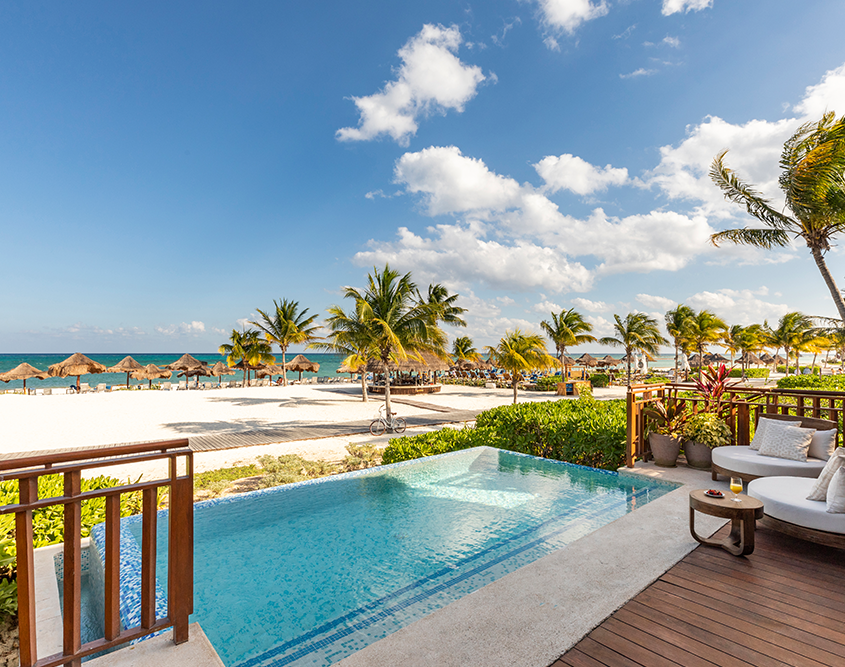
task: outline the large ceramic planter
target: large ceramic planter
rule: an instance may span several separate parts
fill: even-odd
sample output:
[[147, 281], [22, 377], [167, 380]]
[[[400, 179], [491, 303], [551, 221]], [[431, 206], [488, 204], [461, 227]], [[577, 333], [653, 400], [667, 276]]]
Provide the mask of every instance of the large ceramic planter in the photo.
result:
[[712, 450], [706, 445], [699, 442], [689, 441], [684, 444], [684, 451], [688, 465], [697, 469], [708, 470], [711, 468], [712, 458]]
[[677, 458], [679, 454], [681, 442], [680, 439], [667, 435], [659, 434], [653, 432], [649, 434], [649, 443], [655, 464], [662, 467], [675, 467]]

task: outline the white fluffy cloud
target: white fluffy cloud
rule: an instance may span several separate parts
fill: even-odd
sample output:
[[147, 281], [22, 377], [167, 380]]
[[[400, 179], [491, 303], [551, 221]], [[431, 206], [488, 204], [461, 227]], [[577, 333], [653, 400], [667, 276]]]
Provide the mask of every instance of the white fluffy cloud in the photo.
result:
[[462, 41], [459, 27], [426, 24], [419, 33], [408, 41], [397, 53], [403, 62], [396, 72], [396, 79], [387, 83], [381, 91], [368, 96], [352, 98], [360, 113], [359, 127], [347, 127], [339, 129], [336, 134], [338, 140], [349, 141], [370, 140], [386, 134], [404, 146], [417, 130], [419, 117], [451, 110], [462, 112], [466, 103], [475, 96], [479, 85], [486, 78], [479, 67], [466, 65], [455, 55]]
[[672, 299], [664, 297], [645, 294], [641, 293], [636, 295], [635, 299], [647, 308], [664, 311], [670, 310], [676, 306], [677, 302]]
[[158, 333], [169, 336], [190, 335], [196, 335], [205, 332], [205, 324], [201, 321], [193, 321], [189, 323], [183, 322], [177, 325], [169, 325], [165, 327], [159, 326], [155, 327], [155, 329]]
[[622, 79], [628, 79], [654, 75], [659, 71], [655, 69], [638, 68], [638, 69], [626, 74], [621, 74], [618, 76]]
[[571, 301], [574, 306], [592, 312], [605, 312], [611, 310], [612, 306], [602, 301], [594, 301], [589, 299], [577, 297], [572, 299]]
[[730, 323], [746, 325], [754, 323], [761, 323], [765, 320], [774, 321], [790, 310], [787, 304], [766, 302], [758, 297], [768, 295], [766, 287], [758, 290], [745, 290], [723, 289], [715, 291], [705, 291], [697, 293], [686, 299], [684, 303], [697, 310], [706, 309], [710, 310]]
[[586, 195], [599, 191], [605, 190], [612, 185], [623, 185], [628, 179], [628, 173], [626, 168], [617, 168], [607, 165], [603, 168], [594, 166], [581, 158], [570, 154], [563, 154], [559, 156], [547, 156], [533, 166], [537, 172], [546, 184], [546, 190], [552, 193], [565, 189], [580, 195]]
[[660, 149], [661, 159], [656, 168], [646, 173], [641, 182], [645, 186], [658, 188], [671, 199], [690, 201], [700, 206], [700, 212], [707, 215], [726, 218], [741, 216], [743, 211], [736, 205], [725, 201], [721, 193], [711, 180], [708, 173], [714, 157], [723, 150], [730, 149], [725, 159], [726, 164], [738, 173], [742, 179], [753, 184], [778, 207], [784, 202], [777, 182], [780, 171], [778, 165], [783, 143], [802, 123], [820, 118], [826, 109], [845, 113], [845, 65], [826, 73], [819, 84], [807, 88], [801, 102], [794, 109], [796, 116], [776, 121], [752, 120], [744, 124], [733, 124], [714, 116], [708, 116], [705, 121], [689, 130], [687, 137], [677, 146], [665, 146]]
[[699, 11], [711, 7], [713, 0], [663, 0], [662, 13], [665, 17], [676, 13], [694, 11]]
[[533, 305], [533, 309], [534, 311], [545, 314], [552, 312], [558, 313], [563, 310], [562, 306], [548, 300], [544, 300]]
[[569, 33], [573, 32], [584, 22], [606, 15], [608, 11], [608, 6], [605, 0], [595, 3], [590, 0], [537, 0], [543, 21], [546, 26]]

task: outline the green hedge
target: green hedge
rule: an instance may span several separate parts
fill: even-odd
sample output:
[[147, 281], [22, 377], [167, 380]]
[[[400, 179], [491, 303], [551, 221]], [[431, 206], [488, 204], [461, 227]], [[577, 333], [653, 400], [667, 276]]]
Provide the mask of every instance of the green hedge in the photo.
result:
[[[748, 378], [768, 378], [770, 374], [770, 370], [767, 368], [750, 368], [745, 370], [745, 376]], [[734, 378], [742, 377], [743, 372], [741, 368], [733, 368], [729, 373], [729, 377]]]
[[824, 376], [812, 375], [800, 376], [788, 376], [780, 379], [777, 383], [778, 388], [791, 389], [809, 389], [824, 390], [845, 391], [845, 375], [828, 375]]
[[[802, 374], [805, 369], [811, 369], [812, 374], [816, 375], [820, 375], [821, 371], [820, 367], [816, 366], [811, 367], [809, 366], [800, 366], [800, 370]], [[776, 369], [777, 373], [786, 373], [787, 371], [786, 366], [782, 365], [778, 365]], [[795, 369], [794, 365], [789, 365], [789, 372], [793, 373]]]
[[561, 376], [543, 376], [536, 381], [536, 389], [539, 391], [556, 391], [557, 385], [561, 380]]
[[602, 388], [607, 387], [610, 382], [610, 378], [607, 374], [599, 373], [589, 375], [589, 379], [593, 387]]
[[624, 401], [597, 401], [586, 397], [575, 400], [543, 401], [499, 407], [481, 413], [477, 418], [476, 427], [457, 430], [447, 428], [416, 436], [391, 439], [383, 454], [383, 463], [391, 463], [483, 445], [595, 467], [614, 470], [624, 464], [626, 429], [626, 409]]

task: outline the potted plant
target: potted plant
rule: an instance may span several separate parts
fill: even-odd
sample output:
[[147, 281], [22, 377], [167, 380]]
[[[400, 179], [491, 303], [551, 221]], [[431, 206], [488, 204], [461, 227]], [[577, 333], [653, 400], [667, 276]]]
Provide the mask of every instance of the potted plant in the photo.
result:
[[731, 432], [727, 423], [717, 414], [713, 412], [701, 412], [690, 417], [685, 423], [683, 436], [684, 440], [684, 452], [689, 466], [701, 469], [709, 469], [711, 465], [712, 452], [713, 448], [730, 444], [731, 440]]
[[656, 465], [664, 467], [675, 467], [677, 458], [679, 454], [685, 425], [688, 418], [688, 413], [676, 403], [667, 407], [664, 403], [658, 402], [652, 407], [645, 410], [645, 414], [653, 420], [654, 424], [649, 433], [649, 445]]

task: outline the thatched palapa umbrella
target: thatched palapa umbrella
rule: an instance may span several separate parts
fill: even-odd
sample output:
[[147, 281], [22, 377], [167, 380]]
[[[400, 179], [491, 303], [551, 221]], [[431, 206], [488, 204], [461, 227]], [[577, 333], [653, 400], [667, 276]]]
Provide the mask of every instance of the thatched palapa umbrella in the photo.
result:
[[303, 354], [298, 354], [294, 359], [286, 363], [284, 367], [285, 370], [293, 371], [299, 373], [299, 380], [301, 381], [302, 372], [309, 372], [318, 373], [321, 364], [308, 360]]
[[284, 371], [283, 367], [276, 364], [271, 365], [263, 366], [256, 370], [256, 378], [270, 377], [272, 379], [272, 375], [282, 375]]
[[751, 352], [746, 352], [738, 358], [739, 363], [747, 365], [752, 364], [758, 365], [763, 363], [762, 359]]
[[771, 355], [766, 352], [765, 352], [759, 356], [760, 361], [765, 364], [768, 365], [773, 364], [775, 360], [774, 359]]
[[233, 375], [237, 372], [229, 367], [221, 361], [219, 361], [209, 370], [212, 376], [218, 377], [218, 387], [222, 382], [222, 375]]
[[[208, 376], [210, 373], [207, 364], [186, 353], [176, 361], [164, 367], [170, 371], [192, 372], [191, 375], [203, 374]], [[206, 371], [203, 373], [200, 371]]]
[[139, 380], [147, 379], [149, 382], [149, 386], [151, 389], [151, 383], [153, 379], [164, 379], [172, 377], [172, 371], [160, 368], [154, 364], [149, 364], [131, 373], [131, 378]]
[[576, 360], [578, 364], [590, 367], [597, 367], [598, 361], [588, 353], [584, 353]]
[[615, 358], [610, 355], [606, 355], [606, 356], [598, 361], [598, 365], [607, 367], [611, 366], [615, 366], [622, 362], [620, 360]]
[[126, 372], [126, 386], [129, 387], [130, 374], [135, 371], [145, 368], [131, 356], [127, 356], [114, 366], [108, 368], [106, 372], [113, 373]]
[[26, 380], [29, 378], [45, 379], [49, 377], [48, 373], [41, 371], [25, 362], [12, 369], [4, 373], [0, 374], [0, 380], [7, 383], [14, 380], [22, 380], [24, 392], [26, 393]]
[[78, 391], [80, 387], [80, 376], [82, 375], [103, 373], [107, 370], [105, 366], [80, 353], [75, 353], [63, 361], [48, 367], [48, 375], [55, 377], [60, 377], [77, 376], [77, 381], [76, 386]]

